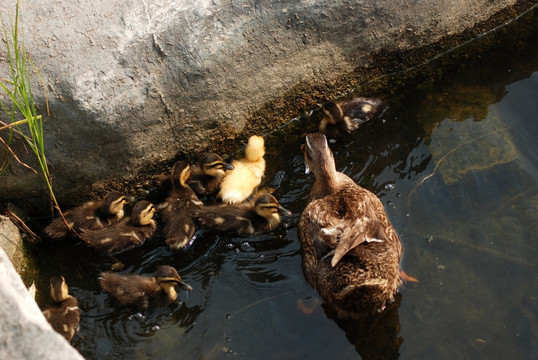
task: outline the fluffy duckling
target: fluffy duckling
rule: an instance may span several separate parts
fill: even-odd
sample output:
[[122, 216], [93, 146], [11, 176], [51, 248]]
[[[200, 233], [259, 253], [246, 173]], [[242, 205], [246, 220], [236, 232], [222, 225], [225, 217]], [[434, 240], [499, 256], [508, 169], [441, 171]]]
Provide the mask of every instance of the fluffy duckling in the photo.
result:
[[75, 297], [68, 294], [68, 287], [63, 276], [59, 276], [50, 278], [50, 294], [54, 304], [50, 306], [43, 312], [43, 314], [54, 330], [66, 338], [67, 341], [70, 341], [78, 330], [80, 318], [80, 310], [78, 306], [78, 302]]
[[232, 204], [236, 204], [241, 202], [248, 198], [260, 183], [264, 174], [266, 165], [264, 157], [265, 153], [264, 137], [254, 135], [249, 138], [245, 151], [245, 158], [232, 161], [234, 169], [228, 172], [221, 184], [221, 189], [217, 196], [223, 203]]
[[306, 135], [306, 145], [302, 146], [307, 166], [313, 173], [316, 179], [309, 196], [309, 202], [301, 215], [298, 225], [299, 235], [303, 250], [303, 269], [308, 282], [316, 289], [327, 303], [334, 308], [340, 317], [356, 317], [382, 310], [393, 298], [401, 282], [399, 274], [399, 264], [402, 252], [402, 245], [386, 214], [382, 203], [376, 195], [358, 185], [346, 175], [336, 170], [334, 157], [322, 132]]
[[99, 279], [100, 287], [113, 297], [122, 305], [129, 306], [133, 306], [139, 309], [162, 306], [169, 304], [176, 300], [177, 296], [175, 286], [179, 285], [181, 289], [188, 291], [192, 291], [192, 287], [184, 282], [174, 268], [170, 266], [161, 266], [154, 272], [152, 276], [130, 275], [121, 275], [110, 272], [101, 273]]
[[153, 204], [145, 199], [136, 203], [133, 208], [130, 217], [124, 219], [118, 223], [102, 229], [94, 230], [82, 230], [79, 237], [90, 247], [104, 253], [111, 255], [126, 251], [142, 244], [153, 235], [156, 228], [156, 221], [152, 219], [156, 211]]
[[165, 235], [165, 240], [171, 249], [180, 249], [186, 246], [196, 230], [193, 215], [203, 204], [198, 198], [192, 189], [188, 186], [187, 182], [190, 176], [190, 167], [188, 163], [184, 161], [179, 161], [174, 166], [171, 173], [172, 185], [172, 189], [169, 195], [163, 203], [159, 204], [158, 208], [163, 224], [163, 232]]
[[[124, 206], [127, 202], [124, 195], [116, 191], [111, 191], [101, 200], [87, 202], [79, 206], [65, 212], [64, 216], [71, 229], [77, 233], [84, 229], [100, 229], [118, 222], [124, 217]], [[56, 217], [44, 230], [47, 236], [53, 239], [60, 239], [66, 237], [70, 232], [61, 217]]]
[[220, 189], [221, 182], [226, 175], [226, 170], [233, 170], [234, 166], [225, 162], [220, 156], [214, 153], [206, 153], [201, 158], [199, 162], [199, 166], [191, 166], [191, 175], [188, 180], [188, 184], [199, 197], [215, 195]]
[[322, 109], [324, 116], [319, 125], [319, 131], [324, 133], [329, 137], [333, 138], [340, 137], [356, 129], [362, 124], [372, 119], [377, 112], [382, 102], [378, 99], [359, 97], [348, 101], [342, 102], [337, 102], [329, 101], [322, 105]]
[[258, 233], [264, 233], [272, 230], [280, 223], [280, 213], [287, 216], [291, 216], [291, 212], [280, 205], [276, 198], [269, 194], [261, 194], [252, 199], [238, 204], [206, 206], [200, 209], [197, 217], [202, 225], [218, 231], [235, 233], [239, 235], [248, 235]]

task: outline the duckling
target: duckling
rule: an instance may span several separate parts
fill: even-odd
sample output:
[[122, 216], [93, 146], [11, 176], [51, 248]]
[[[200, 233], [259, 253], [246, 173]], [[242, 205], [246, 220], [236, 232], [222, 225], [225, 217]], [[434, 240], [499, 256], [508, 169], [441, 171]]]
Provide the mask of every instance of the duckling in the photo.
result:
[[48, 307], [43, 313], [43, 314], [54, 330], [63, 336], [67, 341], [71, 341], [74, 335], [78, 330], [80, 318], [80, 310], [78, 306], [78, 302], [75, 297], [69, 295], [68, 287], [63, 276], [58, 276], [50, 278], [50, 294], [54, 304]]
[[216, 194], [220, 189], [221, 182], [226, 175], [226, 170], [233, 170], [234, 166], [225, 162], [220, 156], [214, 153], [206, 153], [201, 158], [199, 162], [199, 166], [191, 166], [191, 175], [188, 180], [188, 184], [199, 197], [204, 196], [211, 196]]
[[318, 129], [329, 137], [334, 138], [343, 136], [345, 134], [357, 129], [360, 125], [372, 119], [381, 105], [382, 100], [360, 97], [344, 102], [337, 102], [329, 101], [322, 105], [322, 109], [324, 116], [321, 121]]
[[192, 287], [183, 281], [175, 269], [170, 266], [160, 266], [151, 276], [131, 275], [121, 275], [111, 272], [100, 273], [99, 282], [102, 289], [113, 297], [122, 305], [129, 306], [133, 306], [139, 309], [147, 309], [151, 307], [155, 307], [167, 305], [176, 300], [177, 296], [175, 286], [179, 285], [181, 289], [188, 291], [192, 291]]
[[280, 213], [287, 216], [291, 215], [290, 211], [281, 206], [275, 197], [269, 194], [263, 193], [250, 200], [245, 201], [239, 204], [204, 206], [198, 213], [198, 219], [202, 225], [223, 232], [232, 232], [241, 235], [246, 235], [269, 232], [275, 228], [280, 222]]
[[264, 159], [265, 151], [264, 141], [263, 137], [254, 135], [249, 138], [245, 151], [245, 158], [232, 161], [234, 169], [228, 172], [222, 182], [220, 191], [216, 196], [221, 199], [223, 203], [232, 204], [236, 204], [242, 202], [250, 196], [256, 187], [260, 184], [265, 171], [266, 164]]
[[[124, 217], [124, 206], [127, 202], [125, 196], [117, 191], [111, 191], [101, 200], [87, 202], [79, 206], [65, 212], [64, 216], [71, 229], [77, 233], [84, 229], [100, 229], [118, 222]], [[56, 217], [44, 230], [47, 236], [53, 239], [60, 239], [69, 235], [69, 230], [61, 217]]]
[[165, 240], [171, 249], [180, 249], [186, 246], [196, 230], [193, 215], [203, 204], [198, 198], [194, 192], [187, 183], [190, 176], [190, 167], [188, 163], [184, 161], [179, 161], [174, 166], [171, 173], [172, 185], [172, 189], [165, 201], [158, 205], [158, 209], [163, 223], [163, 231], [165, 235]]
[[130, 217], [124, 219], [118, 223], [102, 229], [94, 230], [82, 230], [79, 237], [90, 247], [107, 254], [111, 255], [126, 251], [140, 245], [152, 236], [156, 228], [156, 221], [152, 219], [156, 211], [153, 204], [145, 199], [135, 204]]
[[376, 195], [358, 185], [346, 175], [336, 170], [334, 158], [323, 133], [314, 133], [306, 136], [306, 145], [302, 146], [308, 171], [312, 170], [316, 180], [312, 187], [307, 205], [302, 214], [298, 224], [299, 236], [303, 250], [303, 268], [307, 281], [319, 292], [321, 296], [337, 313], [339, 317], [358, 317], [381, 310], [392, 300], [400, 284], [399, 265], [402, 253], [402, 247], [399, 237], [389, 221], [382, 203]]

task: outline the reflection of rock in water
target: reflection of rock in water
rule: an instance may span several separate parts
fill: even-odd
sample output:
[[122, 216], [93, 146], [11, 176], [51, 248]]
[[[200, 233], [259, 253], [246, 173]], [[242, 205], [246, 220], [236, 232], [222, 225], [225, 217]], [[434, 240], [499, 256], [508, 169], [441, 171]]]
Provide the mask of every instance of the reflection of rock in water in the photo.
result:
[[341, 319], [337, 318], [335, 312], [325, 304], [322, 305], [328, 318], [332, 318], [340, 328], [345, 331], [346, 336], [350, 343], [354, 345], [357, 352], [364, 360], [372, 359], [379, 360], [397, 359], [399, 356], [399, 349], [403, 339], [398, 336], [400, 329], [398, 310], [401, 300], [401, 296], [398, 292], [395, 297], [395, 301], [389, 305], [384, 311], [378, 314], [372, 315], [359, 319]]

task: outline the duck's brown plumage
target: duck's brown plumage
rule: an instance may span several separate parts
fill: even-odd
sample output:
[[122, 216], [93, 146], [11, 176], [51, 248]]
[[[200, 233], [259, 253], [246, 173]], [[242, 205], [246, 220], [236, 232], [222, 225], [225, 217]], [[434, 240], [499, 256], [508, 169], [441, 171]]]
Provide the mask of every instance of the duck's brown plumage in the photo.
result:
[[166, 243], [173, 249], [180, 249], [186, 246], [194, 234], [195, 230], [194, 214], [203, 204], [198, 198], [192, 189], [188, 186], [187, 182], [190, 175], [190, 169], [189, 164], [184, 161], [179, 161], [174, 166], [172, 170], [173, 187], [168, 197], [158, 207], [163, 224], [163, 231]]
[[319, 125], [319, 131], [325, 133], [328, 137], [335, 138], [340, 137], [356, 129], [362, 124], [372, 119], [381, 105], [381, 100], [362, 97], [358, 97], [347, 101], [337, 102], [329, 101], [322, 105], [322, 110], [324, 115]]
[[149, 201], [143, 200], [136, 203], [129, 218], [125, 218], [117, 224], [98, 230], [81, 230], [80, 237], [89, 247], [106, 254], [111, 255], [126, 251], [142, 244], [153, 235], [156, 228], [156, 222], [152, 218], [155, 212], [155, 207]]
[[387, 303], [391, 301], [400, 283], [399, 264], [402, 252], [401, 243], [385, 212], [383, 205], [376, 195], [356, 184], [352, 179], [336, 170], [333, 155], [322, 132], [307, 135], [304, 149], [307, 166], [312, 170], [316, 179], [311, 191], [308, 204], [301, 216], [298, 224], [299, 234], [303, 250], [303, 269], [308, 282], [315, 287], [327, 303], [334, 308], [341, 317], [357, 317], [383, 309]]
[[176, 270], [170, 266], [161, 266], [151, 275], [121, 275], [110, 272], [105, 272], [100, 274], [99, 281], [101, 288], [108, 293], [122, 305], [127, 306], [133, 306], [139, 309], [146, 309], [152, 307], [164, 306], [176, 300], [177, 294], [174, 287], [178, 286], [187, 291], [191, 291], [193, 287], [183, 282]]
[[[71, 228], [77, 233], [84, 229], [101, 229], [119, 222], [124, 217], [124, 212], [123, 207], [126, 202], [124, 195], [116, 191], [111, 191], [101, 200], [89, 201], [79, 206], [69, 210], [64, 213], [64, 217]], [[68, 236], [70, 232], [61, 217], [57, 217], [44, 229], [45, 233], [49, 238], [56, 239], [60, 239]]]
[[266, 233], [276, 228], [280, 221], [280, 213], [287, 215], [291, 214], [288, 209], [283, 208], [274, 196], [267, 194], [259, 194], [252, 199], [236, 204], [205, 206], [198, 211], [197, 217], [203, 226], [219, 231], [226, 232], [235, 233], [239, 235], [249, 235], [259, 233]]
[[68, 288], [63, 277], [61, 276], [50, 278], [50, 293], [54, 303], [46, 309], [43, 314], [54, 330], [66, 338], [66, 340], [70, 341], [78, 330], [80, 318], [80, 310], [76, 298], [68, 294]]

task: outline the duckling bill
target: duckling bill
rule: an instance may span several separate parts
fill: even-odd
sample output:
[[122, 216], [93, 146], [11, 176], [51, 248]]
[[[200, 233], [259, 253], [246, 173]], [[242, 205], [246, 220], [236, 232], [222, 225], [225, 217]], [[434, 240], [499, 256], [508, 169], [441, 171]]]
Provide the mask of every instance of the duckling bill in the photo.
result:
[[303, 251], [303, 271], [308, 282], [319, 292], [322, 297], [337, 313], [339, 317], [358, 317], [380, 311], [392, 300], [400, 284], [399, 265], [402, 253], [402, 245], [386, 214], [382, 203], [376, 195], [358, 185], [346, 175], [336, 170], [335, 161], [324, 134], [314, 133], [306, 136], [306, 144], [302, 146], [306, 163], [316, 178], [310, 193], [308, 204], [301, 215], [298, 225], [299, 235]]
[[[124, 217], [124, 205], [128, 203], [124, 195], [116, 191], [109, 191], [102, 200], [90, 201], [65, 212], [64, 216], [69, 226], [77, 233], [84, 229], [100, 229], [117, 223]], [[61, 217], [56, 217], [44, 230], [45, 234], [52, 239], [60, 239], [66, 237], [70, 234], [70, 230], [65, 224]]]
[[84, 230], [80, 232], [80, 239], [90, 247], [98, 251], [111, 255], [126, 251], [142, 244], [152, 236], [156, 228], [156, 221], [152, 219], [156, 211], [153, 204], [145, 199], [136, 203], [132, 210], [131, 216], [114, 225], [98, 230]]
[[80, 310], [78, 306], [78, 302], [75, 297], [69, 295], [68, 287], [63, 276], [58, 276], [50, 278], [50, 294], [53, 301], [53, 304], [46, 309], [43, 314], [54, 330], [63, 336], [68, 341], [70, 341], [78, 330], [80, 318]]
[[100, 274], [99, 282], [102, 289], [118, 301], [119, 304], [126, 306], [133, 306], [142, 310], [154, 307], [167, 305], [175, 301], [178, 296], [174, 286], [178, 286], [185, 291], [192, 291], [192, 287], [188, 284], [182, 281], [181, 277], [173, 267], [169, 266], [161, 266], [151, 275], [121, 275], [110, 272], [105, 272]]
[[331, 138], [338, 138], [358, 128], [364, 123], [371, 120], [378, 111], [382, 103], [380, 99], [375, 99], [362, 97], [358, 97], [348, 101], [339, 102], [329, 101], [322, 105], [322, 110], [324, 115], [319, 125], [319, 131]]
[[210, 228], [218, 231], [235, 233], [239, 235], [247, 235], [259, 233], [265, 233], [270, 231], [277, 227], [280, 221], [280, 214], [290, 216], [291, 212], [283, 207], [274, 196], [267, 194], [262, 194], [239, 204], [205, 206], [200, 209], [197, 216], [202, 226]]

